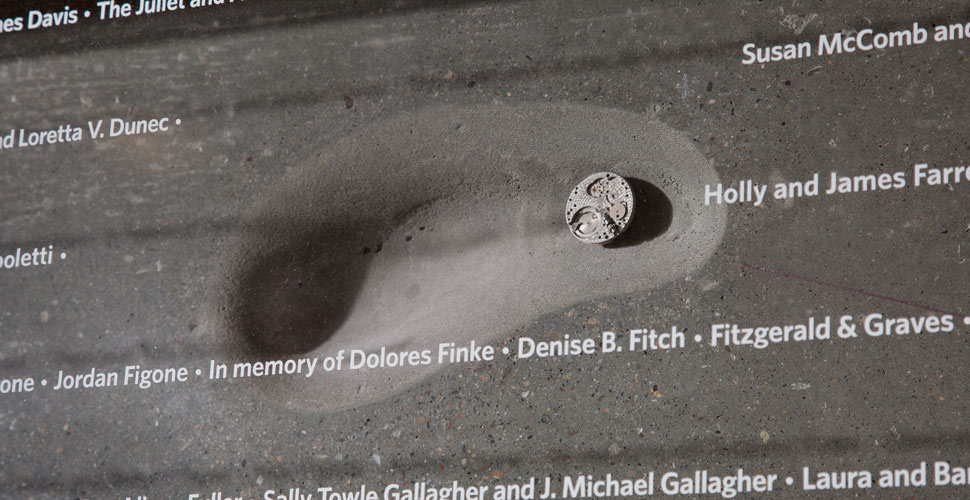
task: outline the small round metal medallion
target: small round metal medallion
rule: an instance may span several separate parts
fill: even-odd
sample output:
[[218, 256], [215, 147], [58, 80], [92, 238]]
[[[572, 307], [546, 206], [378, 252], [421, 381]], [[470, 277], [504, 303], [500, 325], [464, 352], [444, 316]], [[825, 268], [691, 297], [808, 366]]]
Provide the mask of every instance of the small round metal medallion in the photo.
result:
[[634, 212], [634, 198], [632, 189], [625, 179], [614, 173], [608, 172], [600, 172], [589, 176], [577, 185], [569, 196], [565, 213], [567, 222], [572, 233], [582, 242], [592, 244], [605, 244], [616, 238], [628, 227]]

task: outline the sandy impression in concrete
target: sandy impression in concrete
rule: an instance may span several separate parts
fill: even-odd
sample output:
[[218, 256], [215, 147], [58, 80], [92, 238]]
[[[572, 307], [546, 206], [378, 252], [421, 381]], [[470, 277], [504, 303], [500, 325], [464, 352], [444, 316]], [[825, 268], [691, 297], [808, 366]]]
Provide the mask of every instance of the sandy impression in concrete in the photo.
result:
[[[680, 133], [651, 118], [628, 112], [588, 106], [531, 104], [475, 107], [436, 107], [398, 116], [364, 129], [338, 142], [333, 149], [297, 168], [250, 211], [230, 247], [213, 310], [231, 360], [322, 358], [355, 349], [369, 352], [430, 350], [436, 362], [439, 342], [488, 343], [539, 316], [577, 303], [648, 289], [689, 274], [708, 260], [723, 237], [725, 210], [703, 206], [704, 185], [719, 181], [707, 159]], [[258, 391], [288, 407], [328, 412], [377, 401], [414, 385], [443, 365], [348, 370], [346, 358], [343, 370], [324, 373], [319, 365], [313, 377], [293, 376], [246, 379]], [[608, 247], [583, 244], [570, 235], [563, 214], [567, 196], [578, 181], [596, 171], [612, 171], [632, 180], [638, 192], [636, 226]]]

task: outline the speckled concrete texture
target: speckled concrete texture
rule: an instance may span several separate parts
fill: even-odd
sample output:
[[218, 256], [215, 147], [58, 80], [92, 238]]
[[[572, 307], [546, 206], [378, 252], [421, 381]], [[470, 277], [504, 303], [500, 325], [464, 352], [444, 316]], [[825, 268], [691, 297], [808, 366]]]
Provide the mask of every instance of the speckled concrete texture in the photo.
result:
[[[111, 118], [177, 117], [182, 123], [167, 133], [0, 151], [0, 253], [50, 244], [67, 258], [49, 266], [0, 272], [0, 378], [55, 379], [58, 372], [185, 366], [192, 375], [188, 383], [0, 395], [0, 498], [181, 498], [218, 491], [254, 500], [270, 489], [382, 489], [387, 483], [486, 486], [586, 474], [637, 479], [650, 472], [776, 473], [783, 479], [772, 493], [748, 493], [737, 498], [964, 498], [965, 486], [804, 492], [801, 472], [917, 468], [922, 461], [970, 465], [966, 420], [968, 336], [968, 182], [769, 201], [761, 205], [701, 206], [706, 183], [787, 183], [833, 172], [851, 176], [967, 164], [967, 40], [743, 66], [741, 46], [815, 41], [820, 34], [968, 22], [970, 13], [962, 2], [551, 2], [276, 2], [249, 0], [222, 8], [0, 36], [0, 133]], [[684, 349], [523, 359], [501, 354], [491, 361], [309, 380], [206, 380], [210, 362], [324, 356], [334, 348], [390, 342], [400, 348], [448, 339], [515, 348], [519, 339], [597, 338], [606, 330], [628, 343], [631, 329], [674, 327], [687, 335]], [[629, 176], [656, 217], [608, 249], [575, 242], [561, 219], [566, 195], [585, 175], [603, 169]], [[782, 343], [763, 349], [705, 343], [714, 324], [790, 325], [825, 316], [861, 319], [873, 312], [894, 318], [952, 314], [957, 325], [948, 333]]]

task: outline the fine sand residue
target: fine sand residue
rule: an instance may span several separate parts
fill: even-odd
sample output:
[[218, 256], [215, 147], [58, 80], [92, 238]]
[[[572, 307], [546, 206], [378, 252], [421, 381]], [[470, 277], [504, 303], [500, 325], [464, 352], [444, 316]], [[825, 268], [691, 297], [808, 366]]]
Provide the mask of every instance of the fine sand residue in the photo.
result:
[[[228, 251], [212, 315], [226, 339], [227, 359], [262, 359], [300, 356], [331, 356], [343, 349], [435, 350], [438, 342], [488, 342], [542, 315], [577, 303], [648, 289], [687, 275], [705, 263], [719, 244], [725, 227], [726, 210], [703, 205], [704, 185], [719, 182], [711, 165], [682, 134], [649, 117], [625, 111], [586, 106], [533, 104], [472, 107], [434, 107], [388, 119], [343, 139], [321, 157], [300, 166], [251, 209]], [[370, 403], [407, 389], [440, 367], [437, 363], [427, 367], [340, 371], [303, 377], [247, 380], [263, 394], [290, 407], [328, 411]], [[639, 194], [636, 223], [640, 224], [608, 247], [580, 243], [570, 234], [562, 214], [566, 198], [577, 182], [595, 171], [613, 171], [631, 180]]]

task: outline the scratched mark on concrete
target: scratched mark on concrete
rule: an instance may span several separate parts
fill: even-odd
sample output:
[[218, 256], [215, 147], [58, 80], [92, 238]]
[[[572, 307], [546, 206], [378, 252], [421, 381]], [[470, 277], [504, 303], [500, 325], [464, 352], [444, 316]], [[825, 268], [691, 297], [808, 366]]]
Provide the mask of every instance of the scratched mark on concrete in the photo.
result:
[[807, 282], [826, 287], [854, 293], [860, 295], [898, 303], [904, 305], [942, 314], [948, 314], [956, 316], [963, 316], [962, 314], [944, 310], [922, 304], [867, 291], [854, 288], [836, 283], [827, 282], [804, 276], [794, 274], [783, 271], [766, 268], [742, 262], [742, 266], [775, 275]]
[[686, 100], [689, 96], [689, 89], [690, 91], [689, 80], [687, 74], [683, 72], [681, 82], [676, 85], [676, 89], [680, 90], [681, 95], [681, 99]]
[[800, 35], [811, 22], [818, 17], [818, 14], [813, 13], [808, 15], [798, 15], [792, 14], [786, 15], [784, 19], [779, 23], [783, 26], [793, 30], [794, 35]]

